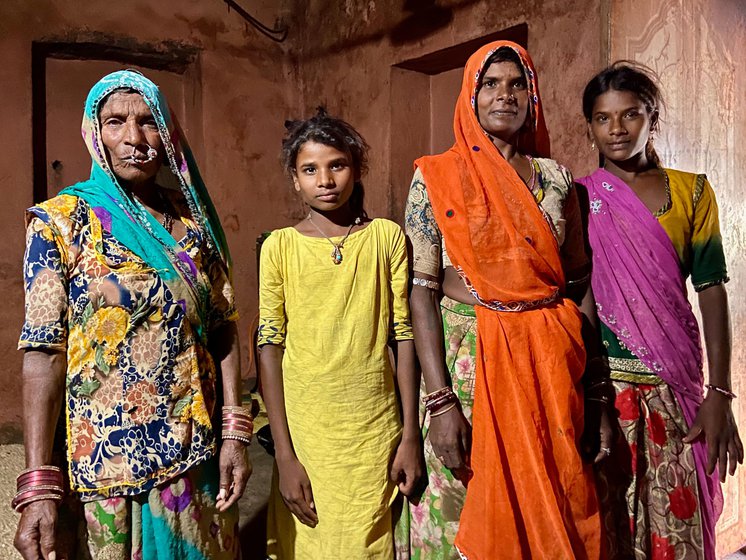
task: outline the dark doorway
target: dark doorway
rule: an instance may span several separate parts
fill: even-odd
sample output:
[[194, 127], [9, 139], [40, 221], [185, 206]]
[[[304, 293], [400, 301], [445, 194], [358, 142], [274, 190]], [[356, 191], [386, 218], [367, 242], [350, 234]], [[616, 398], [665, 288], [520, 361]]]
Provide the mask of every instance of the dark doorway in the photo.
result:
[[453, 128], [453, 119], [456, 100], [460, 91], [464, 65], [471, 54], [486, 43], [498, 40], [510, 40], [526, 47], [528, 40], [528, 25], [521, 24], [413, 59], [400, 62], [391, 67], [391, 116], [392, 130], [396, 130], [396, 134], [392, 134], [390, 159], [392, 191], [389, 212], [398, 218], [403, 215], [408, 189], [412, 176], [412, 162], [420, 156], [439, 153], [448, 149], [454, 143]]

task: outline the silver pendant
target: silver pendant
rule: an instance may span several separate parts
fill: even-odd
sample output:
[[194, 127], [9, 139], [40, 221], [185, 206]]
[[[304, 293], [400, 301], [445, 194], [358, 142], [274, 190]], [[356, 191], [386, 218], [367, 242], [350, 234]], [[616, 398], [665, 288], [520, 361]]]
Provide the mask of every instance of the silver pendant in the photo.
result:
[[337, 265], [341, 264], [343, 257], [341, 252], [340, 247], [335, 245], [331, 255], [333, 260], [334, 264]]

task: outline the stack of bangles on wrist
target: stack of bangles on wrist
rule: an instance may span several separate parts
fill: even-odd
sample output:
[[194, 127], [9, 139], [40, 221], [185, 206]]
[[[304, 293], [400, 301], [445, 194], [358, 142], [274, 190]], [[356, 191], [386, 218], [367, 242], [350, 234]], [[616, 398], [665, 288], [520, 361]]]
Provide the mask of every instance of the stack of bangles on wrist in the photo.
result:
[[610, 404], [612, 400], [611, 394], [614, 390], [610, 379], [606, 378], [605, 379], [597, 380], [589, 384], [589, 386], [585, 388], [585, 401], [591, 401], [600, 402], [606, 405]]
[[11, 503], [12, 508], [19, 513], [28, 505], [36, 501], [51, 500], [58, 503], [62, 501], [64, 494], [62, 471], [57, 467], [53, 466], [40, 466], [33, 468], [27, 469], [20, 473], [17, 478], [17, 492]]
[[713, 391], [719, 393], [724, 396], [730, 400], [736, 399], [737, 398], [736, 394], [732, 391], [722, 387], [712, 384], [708, 384], [704, 386], [710, 391]]
[[236, 440], [247, 445], [250, 444], [253, 432], [253, 418], [250, 411], [246, 408], [241, 406], [222, 406], [222, 440], [230, 439]]
[[430, 414], [430, 418], [438, 416], [447, 412], [455, 407], [458, 399], [452, 388], [447, 386], [426, 395], [422, 399], [426, 409]]

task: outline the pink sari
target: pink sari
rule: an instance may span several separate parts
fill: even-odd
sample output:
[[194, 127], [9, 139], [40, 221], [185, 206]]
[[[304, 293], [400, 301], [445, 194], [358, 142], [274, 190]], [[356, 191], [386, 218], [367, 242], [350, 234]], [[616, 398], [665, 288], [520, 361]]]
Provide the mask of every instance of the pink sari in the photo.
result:
[[[641, 361], [672, 388], [689, 427], [693, 422], [703, 398], [703, 357], [698, 326], [687, 297], [686, 285], [673, 244], [662, 226], [626, 183], [604, 169], [598, 169], [592, 175], [577, 180], [588, 189], [590, 203], [589, 234], [593, 255], [592, 286], [601, 320]], [[711, 475], [706, 475], [707, 447], [703, 437], [692, 444], [697, 473], [706, 560], [715, 560], [715, 524], [722, 510], [723, 500], [717, 470]]]

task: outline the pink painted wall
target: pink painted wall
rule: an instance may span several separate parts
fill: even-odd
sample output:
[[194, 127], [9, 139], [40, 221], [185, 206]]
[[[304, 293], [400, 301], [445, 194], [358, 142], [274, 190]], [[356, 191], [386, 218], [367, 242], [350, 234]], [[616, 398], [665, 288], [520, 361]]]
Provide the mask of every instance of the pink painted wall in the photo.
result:
[[[614, 3], [611, 15], [611, 59], [632, 59], [650, 66], [660, 77], [667, 106], [656, 146], [664, 165], [689, 171], [707, 173], [717, 196], [724, 244], [731, 281], [728, 285], [733, 332], [733, 354], [732, 367], [733, 389], [739, 395], [746, 394], [746, 311], [746, 266], [743, 257], [746, 246], [746, 205], [743, 194], [743, 178], [746, 174], [746, 116], [742, 109], [746, 94], [743, 54], [746, 50], [746, 4], [737, 0], [712, 0], [697, 2], [682, 0], [628, 0]], [[729, 478], [725, 487], [725, 506], [717, 531], [719, 555], [731, 553], [746, 545], [746, 469], [740, 468], [736, 478]], [[746, 399], [733, 400], [733, 410], [743, 439], [746, 434]]]
[[[21, 263], [23, 251], [23, 210], [32, 204], [31, 70], [31, 41], [92, 42], [127, 46], [140, 45], [162, 48], [168, 43], [198, 48], [196, 62], [189, 70], [184, 102], [194, 109], [188, 126], [201, 170], [223, 220], [236, 265], [234, 272], [243, 333], [247, 331], [256, 309], [256, 277], [255, 238], [262, 231], [284, 222], [286, 209], [292, 206], [292, 196], [280, 171], [277, 156], [286, 116], [297, 112], [299, 103], [298, 88], [290, 86], [295, 69], [288, 54], [290, 42], [279, 44], [266, 39], [220, 1], [185, 0], [171, 1], [131, 0], [127, 2], [47, 0], [5, 0], [0, 7], [0, 83], [4, 84], [0, 113], [0, 191], [2, 195], [0, 214], [4, 243], [0, 258], [0, 290], [5, 302], [0, 308], [0, 358], [3, 364], [2, 381], [4, 390], [0, 392], [0, 442], [18, 439], [21, 413], [20, 388], [21, 353], [15, 350], [23, 313]], [[263, 0], [249, 3], [251, 13], [271, 26], [278, 17], [289, 18], [291, 0]], [[71, 87], [60, 86], [52, 94], [55, 101], [74, 107], [75, 132], [79, 126], [84, 98]], [[77, 137], [75, 147], [85, 154], [85, 144]], [[244, 337], [242, 346], [245, 359], [249, 337]]]

